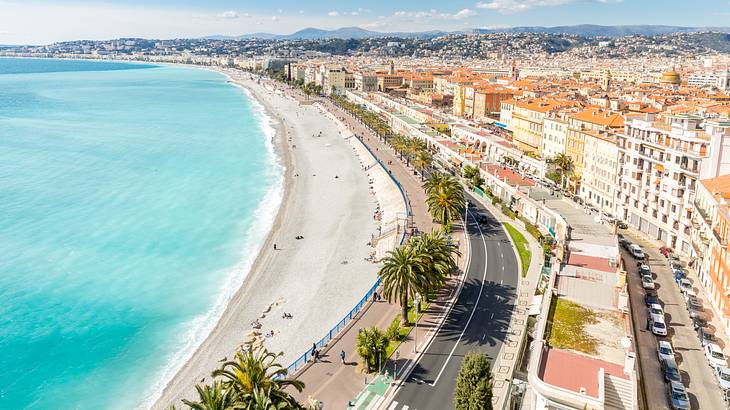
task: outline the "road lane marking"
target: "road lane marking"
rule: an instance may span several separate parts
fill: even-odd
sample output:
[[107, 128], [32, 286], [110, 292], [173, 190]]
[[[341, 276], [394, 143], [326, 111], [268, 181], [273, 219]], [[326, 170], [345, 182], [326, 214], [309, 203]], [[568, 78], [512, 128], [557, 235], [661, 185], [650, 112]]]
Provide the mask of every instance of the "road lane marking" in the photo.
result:
[[404, 405], [402, 408], [402, 410], [408, 410], [409, 408], [409, 406], [408, 405]]
[[485, 238], [480, 226], [478, 224], [478, 228], [483, 244], [484, 254], [484, 265], [483, 276], [478, 296], [471, 313], [460, 335], [446, 359], [443, 366], [432, 383], [429, 385], [435, 386], [444, 371], [454, 352], [460, 342], [474, 315], [477, 307], [481, 298], [486, 280], [487, 270], [487, 263], [488, 255]]
[[397, 401], [393, 401], [389, 407], [388, 406], [388, 410], [393, 410], [398, 406], [398, 402]]

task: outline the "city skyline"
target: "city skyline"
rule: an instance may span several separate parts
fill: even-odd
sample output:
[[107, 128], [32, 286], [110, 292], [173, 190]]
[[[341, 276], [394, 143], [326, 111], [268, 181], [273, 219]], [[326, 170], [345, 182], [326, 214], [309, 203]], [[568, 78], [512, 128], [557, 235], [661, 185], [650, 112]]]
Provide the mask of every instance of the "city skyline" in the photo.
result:
[[[125, 37], [160, 38], [191, 38], [215, 35], [238, 35], [260, 32], [287, 34], [309, 27], [328, 29], [352, 26], [380, 32], [441, 30], [453, 31], [477, 28], [497, 28], [519, 26], [551, 26], [585, 24], [618, 25], [641, 24], [708, 27], [725, 25], [730, 12], [730, 1], [702, 0], [690, 4], [678, 1], [592, 0], [498, 0], [439, 2], [429, 0], [417, 2], [409, 1], [396, 3], [355, 1], [347, 4], [331, 1], [321, 1], [306, 5], [288, 0], [278, 2], [275, 7], [247, 2], [220, 0], [205, 3], [189, 0], [174, 2], [167, 0], [142, 1], [138, 0], [114, 0], [102, 3], [81, 0], [60, 2], [0, 0], [0, 44], [46, 44], [58, 41], [86, 39], [95, 40]], [[58, 24], [66, 21], [76, 22], [72, 24]]]

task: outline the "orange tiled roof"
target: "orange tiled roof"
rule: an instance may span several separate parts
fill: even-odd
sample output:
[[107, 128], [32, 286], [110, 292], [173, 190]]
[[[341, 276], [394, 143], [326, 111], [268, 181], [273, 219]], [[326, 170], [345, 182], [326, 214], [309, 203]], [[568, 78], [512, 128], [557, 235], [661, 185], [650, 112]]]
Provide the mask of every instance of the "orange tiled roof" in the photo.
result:
[[614, 113], [602, 110], [598, 108], [591, 108], [571, 115], [570, 118], [589, 123], [596, 124], [611, 128], [620, 128], [624, 126], [623, 116], [619, 113]]

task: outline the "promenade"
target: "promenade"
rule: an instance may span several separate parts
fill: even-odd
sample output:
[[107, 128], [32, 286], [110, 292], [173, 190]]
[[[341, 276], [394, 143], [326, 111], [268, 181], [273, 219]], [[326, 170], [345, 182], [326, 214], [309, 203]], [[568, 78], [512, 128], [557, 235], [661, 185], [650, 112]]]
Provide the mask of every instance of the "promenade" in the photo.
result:
[[[304, 404], [313, 399], [321, 401], [327, 408], [346, 408], [351, 401], [357, 408], [374, 407], [379, 396], [364, 390], [373, 377], [362, 373], [358, 365], [360, 359], [355, 350], [356, 337], [359, 329], [374, 326], [384, 329], [401, 313], [398, 303], [390, 304], [382, 300], [378, 302], [372, 301], [322, 350], [321, 360], [315, 363], [310, 362], [293, 376], [304, 382], [307, 388], [296, 397]], [[427, 232], [437, 227], [429, 214], [425, 203], [426, 195], [422, 188], [420, 178], [399, 159], [397, 154], [357, 119], [327, 100], [317, 100], [326, 110], [334, 115], [343, 127], [343, 131], [356, 135], [385, 166], [391, 174], [401, 185], [411, 210], [409, 230]], [[400, 373], [410, 365], [416, 357], [416, 350], [421, 350], [440, 323], [458, 291], [461, 280], [459, 276], [449, 278], [427, 310], [423, 312], [417, 331], [413, 330], [397, 349], [397, 360], [384, 364], [384, 371]], [[466, 258], [465, 242], [460, 226], [454, 226], [454, 233], [459, 239], [460, 249], [464, 256], [459, 261], [462, 268]], [[345, 364], [340, 363], [340, 351], [346, 351]], [[415, 348], [416, 339], [420, 349]], [[303, 99], [304, 95], [294, 94]], [[382, 388], [389, 387], [386, 382]]]

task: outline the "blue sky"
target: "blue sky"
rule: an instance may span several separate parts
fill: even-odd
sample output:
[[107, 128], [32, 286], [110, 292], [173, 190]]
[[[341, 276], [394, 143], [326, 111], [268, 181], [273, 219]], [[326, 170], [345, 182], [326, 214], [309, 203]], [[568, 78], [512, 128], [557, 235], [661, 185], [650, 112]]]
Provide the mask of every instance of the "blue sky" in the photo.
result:
[[259, 1], [243, 0], [114, 0], [101, 1], [79, 0], [0, 0], [0, 44], [43, 44], [55, 41], [79, 39], [106, 39], [120, 37], [172, 38], [177, 37], [194, 37], [215, 34], [233, 35], [256, 32], [290, 33], [305, 27], [332, 28], [357, 26], [377, 31], [398, 31], [455, 30], [471, 28], [541, 25], [546, 26], [584, 24], [656, 24], [698, 26], [730, 26], [730, 0], [480, 0], [468, 1], [402, 0], [396, 1], [372, 0], [368, 1], [298, 0]]

